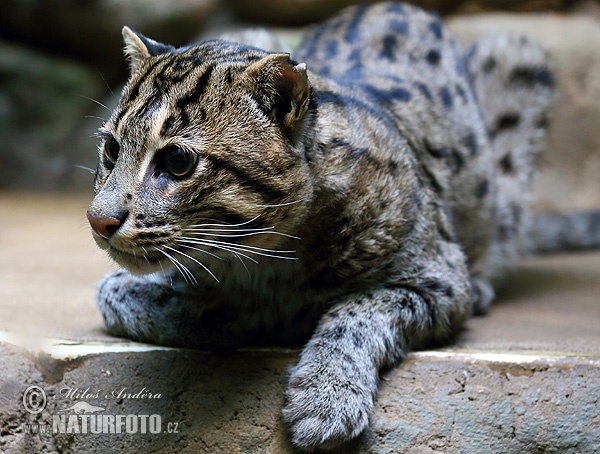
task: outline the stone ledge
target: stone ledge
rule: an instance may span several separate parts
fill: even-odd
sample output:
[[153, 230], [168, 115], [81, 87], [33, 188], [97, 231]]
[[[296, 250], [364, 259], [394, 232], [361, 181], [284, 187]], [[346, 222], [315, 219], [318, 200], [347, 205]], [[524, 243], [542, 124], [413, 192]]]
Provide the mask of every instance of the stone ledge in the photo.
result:
[[[1, 451], [7, 453], [60, 452], [110, 452], [293, 453], [279, 415], [288, 366], [296, 359], [296, 352], [287, 350], [247, 351], [225, 356], [131, 343], [78, 343], [53, 340], [41, 350], [30, 350], [3, 342], [0, 346], [3, 375], [0, 403]], [[384, 373], [371, 426], [363, 436], [338, 453], [501, 453], [526, 452], [594, 453], [600, 445], [600, 355], [555, 352], [475, 351], [445, 349], [413, 353], [399, 366]], [[99, 409], [97, 415], [160, 415], [163, 431], [177, 428], [177, 433], [143, 434], [82, 434], [66, 433], [35, 435], [24, 433], [23, 423], [52, 423], [54, 415], [75, 415], [66, 409], [83, 400]], [[27, 414], [22, 403], [23, 394], [30, 385], [37, 385], [46, 392], [48, 406], [39, 414]]]

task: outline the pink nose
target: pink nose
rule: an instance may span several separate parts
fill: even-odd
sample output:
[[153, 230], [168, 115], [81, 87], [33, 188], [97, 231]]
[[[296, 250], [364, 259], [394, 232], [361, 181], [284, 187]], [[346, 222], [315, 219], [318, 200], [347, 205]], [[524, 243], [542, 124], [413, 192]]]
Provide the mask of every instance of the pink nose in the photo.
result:
[[105, 239], [109, 239], [118, 229], [123, 222], [119, 219], [111, 217], [96, 217], [88, 213], [87, 214], [87, 218], [92, 229], [95, 233]]

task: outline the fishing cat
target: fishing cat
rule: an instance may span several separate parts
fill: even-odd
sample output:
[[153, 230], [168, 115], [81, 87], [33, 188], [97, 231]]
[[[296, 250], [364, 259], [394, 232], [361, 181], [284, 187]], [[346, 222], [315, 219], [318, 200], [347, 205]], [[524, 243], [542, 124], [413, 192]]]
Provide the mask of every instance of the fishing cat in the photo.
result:
[[410, 349], [445, 340], [475, 311], [483, 312], [494, 296], [489, 278], [501, 263], [511, 258], [527, 225], [527, 196], [539, 151], [543, 148], [554, 84], [544, 51], [525, 38], [486, 38], [464, 52], [437, 16], [402, 3], [352, 7], [311, 30], [293, 56], [229, 41], [211, 40], [176, 49], [124, 28], [125, 49], [132, 71], [117, 108], [102, 128], [94, 197], [87, 214], [96, 240], [124, 269], [105, 276], [97, 289], [97, 301], [109, 333], [145, 342], [218, 350], [245, 345], [296, 345], [306, 342], [296, 365], [291, 368], [283, 412], [293, 443], [302, 449], [332, 448], [360, 434], [367, 425], [378, 384], [378, 371], [401, 360]]

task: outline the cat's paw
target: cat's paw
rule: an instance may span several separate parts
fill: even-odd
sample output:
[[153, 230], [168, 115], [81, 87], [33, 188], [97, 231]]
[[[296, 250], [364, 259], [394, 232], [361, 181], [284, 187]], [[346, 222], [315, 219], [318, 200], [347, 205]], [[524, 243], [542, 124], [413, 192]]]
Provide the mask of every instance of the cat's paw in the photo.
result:
[[112, 273], [107, 274], [99, 281], [96, 292], [96, 302], [104, 321], [107, 332], [112, 335], [122, 337], [127, 337], [127, 330], [124, 328], [127, 324], [127, 315], [122, 293], [127, 286], [127, 282], [130, 274], [123, 270], [119, 270]]
[[317, 449], [334, 449], [346, 442], [355, 438], [368, 426], [370, 413], [373, 407], [374, 394], [371, 388], [363, 384], [359, 374], [347, 374], [347, 368], [335, 368], [335, 361], [308, 363], [302, 361], [292, 369], [289, 383], [285, 393], [286, 401], [283, 411], [283, 417], [290, 431], [293, 444], [303, 451], [311, 452]]
[[161, 330], [169, 332], [169, 323], [160, 323], [166, 318], [163, 313], [173, 296], [173, 292], [166, 287], [153, 282], [147, 276], [135, 276], [122, 269], [108, 274], [101, 279], [98, 285], [96, 293], [96, 302], [104, 321], [107, 332], [113, 336], [124, 337], [143, 342], [159, 342]]

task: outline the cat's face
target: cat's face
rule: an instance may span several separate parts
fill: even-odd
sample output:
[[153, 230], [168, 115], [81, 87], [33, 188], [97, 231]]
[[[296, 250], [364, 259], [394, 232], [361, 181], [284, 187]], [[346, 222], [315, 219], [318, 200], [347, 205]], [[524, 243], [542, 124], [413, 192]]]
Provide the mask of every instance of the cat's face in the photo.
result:
[[136, 273], [146, 273], [181, 264], [202, 266], [210, 261], [241, 255], [255, 258], [261, 255], [290, 256], [283, 248], [293, 234], [311, 195], [311, 183], [299, 137], [309, 95], [309, 88], [304, 66], [291, 63], [285, 54], [270, 54], [220, 41], [212, 41], [188, 49], [174, 50], [125, 29], [126, 51], [132, 62], [132, 75], [113, 114], [99, 132], [101, 139], [95, 185], [96, 195], [87, 212], [96, 242], [121, 265]]

